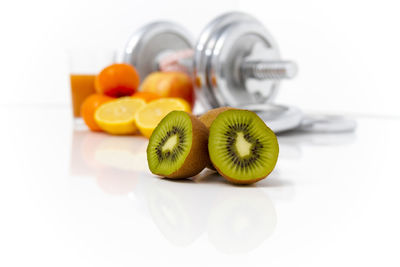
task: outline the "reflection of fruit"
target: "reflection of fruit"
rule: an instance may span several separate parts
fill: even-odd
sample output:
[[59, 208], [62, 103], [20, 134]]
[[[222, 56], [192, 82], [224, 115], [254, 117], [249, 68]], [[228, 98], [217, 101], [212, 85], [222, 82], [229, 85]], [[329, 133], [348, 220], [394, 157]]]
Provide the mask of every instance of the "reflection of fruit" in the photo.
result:
[[279, 150], [277, 139], [273, 131], [267, 127], [263, 121], [253, 112], [245, 110], [228, 110], [219, 114], [211, 125], [210, 130], [208, 147], [210, 158], [214, 166], [220, 174], [233, 183], [244, 184], [250, 184], [258, 181], [269, 175], [275, 167], [277, 161]]
[[173, 183], [159, 179], [156, 180], [145, 178], [141, 180], [147, 180], [148, 190], [144, 191], [147, 202], [149, 212], [155, 224], [166, 239], [176, 246], [184, 247], [189, 245], [195, 241], [204, 230], [208, 217], [209, 210], [216, 204], [212, 202], [213, 198], [209, 201], [209, 195], [207, 191], [207, 199], [202, 198], [205, 188], [197, 185], [189, 181], [185, 182]]
[[135, 185], [137, 181], [137, 174], [134, 172], [125, 171], [113, 168], [105, 167], [107, 168], [99, 168], [96, 176], [96, 180], [99, 187], [106, 193], [113, 195], [125, 195], [135, 190]]
[[227, 253], [243, 253], [248, 252], [254, 249], [258, 246], [274, 232], [277, 222], [277, 215], [272, 202], [260, 189], [254, 188], [239, 188], [235, 187], [225, 191], [219, 192], [219, 198], [216, 202], [209, 217], [208, 226], [208, 232], [210, 241], [215, 245], [218, 250]]
[[185, 178], [193, 176], [203, 170], [208, 162], [207, 142], [208, 134], [208, 130], [195, 116], [182, 111], [173, 111], [168, 114], [158, 125], [151, 136], [147, 150], [147, 158], [150, 171], [154, 174], [170, 178]]
[[137, 92], [133, 94], [132, 97], [135, 97], [140, 98], [146, 101], [147, 103], [157, 99], [161, 98], [161, 96], [155, 93], [151, 92]]
[[161, 120], [170, 112], [176, 110], [186, 111], [190, 112], [190, 107], [188, 103], [184, 100], [179, 98], [163, 98], [152, 101], [148, 104], [137, 112], [135, 117], [136, 123], [138, 127], [142, 134], [149, 139], [153, 131]]
[[140, 136], [116, 136], [104, 135], [105, 137], [102, 141], [96, 148], [94, 152], [94, 156], [95, 160], [103, 166], [111, 167], [116, 169], [123, 170], [138, 172], [148, 172], [147, 162], [146, 155], [147, 139]]
[[95, 118], [96, 122], [100, 127], [103, 130], [111, 134], [132, 134], [136, 132], [137, 128], [135, 122], [135, 114], [138, 110], [146, 105], [145, 101], [138, 98], [125, 97], [123, 98], [117, 99], [104, 104], [97, 109], [95, 113]]
[[100, 165], [95, 159], [95, 152], [97, 148], [103, 141], [107, 136], [107, 135], [101, 133], [85, 131], [86, 133], [83, 138], [82, 142], [80, 146], [80, 152], [84, 162], [88, 167], [95, 169], [99, 167]]
[[163, 97], [179, 97], [184, 99], [193, 107], [195, 100], [194, 90], [192, 81], [190, 77], [186, 74], [181, 72], [155, 72], [146, 77], [141, 86], [141, 91], [146, 92], [151, 92], [156, 93]]
[[133, 94], [137, 89], [139, 85], [139, 76], [136, 70], [133, 66], [126, 64], [114, 64], [109, 66], [104, 69], [96, 76], [95, 81], [95, 88], [98, 93], [107, 95], [113, 97], [129, 96]]
[[92, 165], [86, 160], [86, 156], [84, 148], [87, 144], [88, 136], [92, 135], [96, 135], [98, 134], [89, 131], [75, 130], [72, 133], [72, 139], [70, 155], [70, 172], [72, 176], [80, 176], [78, 177], [87, 176], [92, 176]]
[[93, 94], [86, 98], [81, 107], [81, 115], [86, 124], [89, 128], [90, 130], [95, 131], [101, 131], [101, 129], [97, 124], [94, 118], [94, 114], [97, 108], [101, 105], [112, 100], [113, 98], [100, 94]]
[[199, 120], [209, 129], [212, 123], [219, 114], [227, 110], [234, 109], [230, 107], [220, 107], [208, 111], [199, 117]]

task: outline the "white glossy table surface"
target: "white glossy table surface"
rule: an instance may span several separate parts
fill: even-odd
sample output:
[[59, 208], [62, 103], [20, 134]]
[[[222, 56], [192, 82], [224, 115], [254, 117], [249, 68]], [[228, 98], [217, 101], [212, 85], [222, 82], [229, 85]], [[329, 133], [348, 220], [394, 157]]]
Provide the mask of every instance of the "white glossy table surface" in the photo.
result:
[[279, 136], [281, 152], [276, 169], [267, 179], [248, 187], [232, 186], [216, 175], [198, 177], [196, 181], [168, 181], [151, 176], [147, 168], [145, 151], [148, 140], [140, 137], [119, 137], [73, 129], [68, 108], [46, 107], [9, 107], [0, 108], [1, 127], [0, 140], [0, 266], [243, 266], [400, 266], [400, 236], [400, 118], [359, 118], [357, 133], [332, 135], [291, 133]]

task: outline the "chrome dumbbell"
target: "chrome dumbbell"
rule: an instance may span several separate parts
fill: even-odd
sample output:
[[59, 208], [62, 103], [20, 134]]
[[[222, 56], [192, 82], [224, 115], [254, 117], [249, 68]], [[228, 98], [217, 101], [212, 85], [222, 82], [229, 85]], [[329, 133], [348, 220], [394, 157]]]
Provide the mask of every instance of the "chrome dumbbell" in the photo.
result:
[[282, 61], [277, 45], [274, 40], [262, 24], [253, 17], [247, 14], [236, 12], [231, 12], [218, 17], [212, 21], [206, 26], [195, 44], [189, 32], [181, 26], [171, 22], [157, 22], [146, 25], [132, 35], [126, 45], [123, 55], [123, 61], [135, 66], [142, 78], [155, 71], [169, 69], [176, 69], [186, 71], [195, 78], [197, 96], [205, 109], [228, 105], [229, 106], [240, 107], [252, 104], [259, 104], [272, 101], [276, 95], [281, 80], [294, 77], [297, 72], [297, 65], [290, 61]]
[[356, 126], [355, 122], [342, 117], [320, 116], [308, 116], [303, 114], [300, 109], [290, 106], [279, 105], [272, 103], [278, 91], [281, 80], [293, 78], [297, 72], [297, 66], [293, 61], [282, 61], [277, 45], [272, 37], [262, 24], [255, 18], [247, 14], [236, 12], [232, 12], [220, 16], [211, 21], [201, 33], [196, 43], [186, 29], [172, 22], [159, 22], [148, 24], [132, 35], [128, 41], [123, 54], [123, 61], [133, 65], [137, 68], [142, 79], [152, 72], [162, 70], [177, 70], [184, 71], [193, 76], [197, 97], [205, 110], [222, 106], [229, 106], [248, 109], [255, 112], [276, 132], [280, 132], [295, 129], [314, 132], [340, 132], [353, 131]]

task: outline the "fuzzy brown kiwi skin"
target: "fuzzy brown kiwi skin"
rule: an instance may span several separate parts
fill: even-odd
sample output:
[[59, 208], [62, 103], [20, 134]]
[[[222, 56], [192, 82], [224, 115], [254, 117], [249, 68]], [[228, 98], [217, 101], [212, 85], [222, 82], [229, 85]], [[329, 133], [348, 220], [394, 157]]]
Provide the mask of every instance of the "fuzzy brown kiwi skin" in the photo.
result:
[[[221, 113], [228, 110], [234, 109], [235, 108], [225, 106], [227, 107], [221, 107], [213, 109], [208, 111], [202, 115], [197, 118], [208, 128], [206, 129], [210, 129], [212, 123], [220, 113]], [[206, 167], [210, 169], [215, 171], [216, 169], [210, 160]]]
[[199, 119], [208, 129], [210, 128], [212, 123], [220, 113], [221, 113], [228, 110], [235, 109], [231, 107], [220, 107], [208, 111], [199, 117]]
[[191, 149], [182, 166], [176, 171], [164, 177], [174, 179], [179, 179], [191, 177], [196, 175], [202, 171], [210, 162], [208, 151], [208, 140], [209, 130], [198, 118], [191, 114], [187, 113], [190, 117], [192, 126], [192, 144]]

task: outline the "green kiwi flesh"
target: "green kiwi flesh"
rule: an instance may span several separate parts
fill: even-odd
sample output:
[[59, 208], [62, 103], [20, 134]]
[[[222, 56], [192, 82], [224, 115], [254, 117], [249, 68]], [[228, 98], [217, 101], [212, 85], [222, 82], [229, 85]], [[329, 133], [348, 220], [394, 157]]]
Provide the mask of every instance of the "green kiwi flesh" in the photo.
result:
[[211, 161], [219, 173], [231, 182], [241, 184], [250, 184], [258, 181], [268, 176], [272, 171], [276, 164], [279, 152], [279, 146], [276, 136], [272, 130], [253, 112], [245, 110], [228, 110], [219, 114], [210, 126], [208, 148]]
[[151, 135], [147, 149], [147, 158], [150, 171], [157, 175], [172, 178], [185, 178], [193, 176], [203, 170], [209, 161], [207, 147], [208, 129], [194, 116], [183, 111], [172, 111], [165, 117], [161, 121], [157, 126]]

